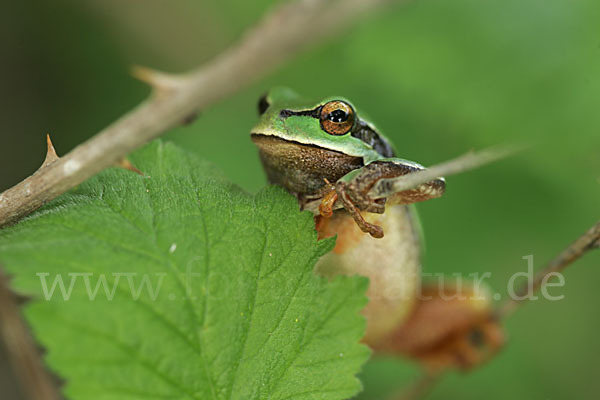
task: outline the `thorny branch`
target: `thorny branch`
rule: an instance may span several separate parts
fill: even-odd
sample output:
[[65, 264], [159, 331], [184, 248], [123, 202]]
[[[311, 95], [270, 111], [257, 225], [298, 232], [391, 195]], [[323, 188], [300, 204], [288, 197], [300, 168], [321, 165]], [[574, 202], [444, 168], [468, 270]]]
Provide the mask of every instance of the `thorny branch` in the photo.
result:
[[451, 160], [403, 176], [390, 179], [381, 179], [372, 188], [369, 193], [376, 198], [378, 193], [400, 192], [415, 188], [422, 184], [443, 176], [448, 176], [464, 172], [501, 159], [520, 151], [523, 147], [514, 147], [493, 148], [487, 149], [477, 152], [470, 152]]
[[153, 93], [147, 100], [94, 136], [64, 156], [45, 164], [34, 174], [13, 187], [0, 194], [0, 227], [17, 221], [58, 196], [106, 168], [113, 166], [134, 150], [185, 120], [191, 115], [232, 94], [262, 77], [311, 44], [318, 43], [364, 18], [365, 14], [384, 5], [403, 0], [297, 0], [282, 5], [269, 14], [243, 37], [240, 42], [204, 66], [187, 74], [175, 75], [159, 72], [144, 68], [136, 68], [133, 74], [153, 87]]
[[519, 306], [528, 300], [527, 294], [532, 294], [542, 287], [550, 275], [562, 271], [590, 250], [600, 247], [600, 221], [599, 221], [551, 261], [541, 270], [540, 270], [532, 280], [526, 283], [516, 291], [514, 296], [500, 307], [497, 311], [498, 318], [503, 318], [513, 313]]

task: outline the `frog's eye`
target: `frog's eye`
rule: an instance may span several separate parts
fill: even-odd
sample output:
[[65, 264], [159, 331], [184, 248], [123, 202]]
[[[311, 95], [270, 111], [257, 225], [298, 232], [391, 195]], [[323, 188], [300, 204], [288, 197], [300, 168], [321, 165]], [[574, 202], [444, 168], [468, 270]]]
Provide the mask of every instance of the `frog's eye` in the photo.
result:
[[267, 99], [267, 95], [265, 94], [262, 96], [261, 96], [258, 102], [258, 110], [259, 116], [265, 113], [268, 108], [270, 105]]
[[320, 121], [322, 129], [326, 132], [332, 135], [343, 135], [349, 132], [354, 125], [355, 119], [355, 114], [353, 109], [347, 102], [337, 100], [339, 101], [331, 101], [322, 106], [320, 114]]

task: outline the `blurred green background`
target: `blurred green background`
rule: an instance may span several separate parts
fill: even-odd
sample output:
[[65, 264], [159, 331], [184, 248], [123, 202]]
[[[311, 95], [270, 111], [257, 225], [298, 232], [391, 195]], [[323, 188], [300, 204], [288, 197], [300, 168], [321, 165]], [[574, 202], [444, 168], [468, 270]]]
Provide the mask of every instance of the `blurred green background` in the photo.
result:
[[[427, 165], [452, 158], [469, 150], [502, 143], [524, 142], [533, 146], [519, 156], [449, 179], [445, 198], [420, 205], [427, 243], [424, 271], [452, 273], [491, 272], [490, 285], [499, 293], [506, 296], [506, 283], [513, 272], [527, 270], [523, 256], [533, 254], [538, 268], [599, 218], [600, 172], [600, 3], [595, 0], [566, 1], [562, 0], [420, 0], [365, 19], [358, 26], [304, 54], [265, 79], [229, 99], [203, 112], [194, 124], [170, 131], [165, 137], [220, 166], [233, 181], [252, 192], [266, 184], [249, 132], [256, 120], [256, 98], [273, 85], [288, 85], [313, 98], [339, 94], [353, 100], [393, 140], [401, 156]], [[186, 70], [212, 58], [236, 39], [273, 4], [269, 1], [115, 0], [29, 0], [4, 3], [0, 18], [2, 54], [0, 181], [0, 191], [31, 174], [44, 159], [44, 134], [50, 131], [58, 152], [62, 155], [133, 107], [149, 93], [148, 88], [129, 77], [130, 65], [139, 64], [174, 72]], [[566, 295], [564, 301], [540, 301], [527, 305], [506, 323], [511, 342], [495, 360], [470, 374], [451, 374], [432, 392], [430, 399], [597, 399], [600, 395], [598, 363], [600, 320], [600, 254], [591, 254], [566, 273], [566, 287], [553, 292]], [[417, 368], [408, 361], [375, 358], [366, 367], [362, 376], [365, 387], [360, 399], [384, 399], [418, 374]]]

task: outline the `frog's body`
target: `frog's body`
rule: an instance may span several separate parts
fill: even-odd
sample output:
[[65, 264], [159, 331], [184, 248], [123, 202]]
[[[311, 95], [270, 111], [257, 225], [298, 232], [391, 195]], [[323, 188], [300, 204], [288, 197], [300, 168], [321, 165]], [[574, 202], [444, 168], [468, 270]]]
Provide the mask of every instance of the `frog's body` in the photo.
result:
[[[364, 312], [368, 319], [367, 341], [379, 338], [387, 334], [404, 319], [414, 302], [420, 278], [420, 236], [413, 210], [405, 204], [440, 196], [444, 190], [444, 181], [439, 179], [402, 193], [390, 193], [384, 198], [369, 198], [368, 191], [379, 179], [398, 177], [424, 167], [410, 161], [394, 158], [394, 151], [388, 139], [377, 131], [373, 125], [357, 116], [354, 108], [347, 100], [336, 98], [310, 103], [304, 102], [292, 91], [283, 88], [273, 90], [259, 102], [261, 121], [252, 129], [252, 139], [259, 149], [260, 157], [270, 182], [284, 187], [298, 198], [301, 208], [310, 210], [316, 215], [317, 229], [320, 237], [338, 236], [335, 250], [321, 259], [316, 270], [323, 275], [346, 274], [360, 274], [370, 278], [369, 303]], [[366, 231], [377, 237], [383, 236], [383, 229], [387, 235], [377, 241], [362, 232]]]

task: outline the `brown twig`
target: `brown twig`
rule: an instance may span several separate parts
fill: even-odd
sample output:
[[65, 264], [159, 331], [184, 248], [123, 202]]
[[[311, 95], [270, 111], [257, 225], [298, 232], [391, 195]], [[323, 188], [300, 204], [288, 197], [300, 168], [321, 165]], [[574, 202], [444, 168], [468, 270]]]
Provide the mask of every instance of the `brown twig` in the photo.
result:
[[584, 255], [590, 250], [600, 247], [600, 221], [599, 221], [551, 261], [541, 270], [535, 276], [532, 280], [527, 282], [517, 290], [512, 297], [508, 300], [495, 312], [499, 318], [503, 318], [511, 314], [522, 304], [528, 300], [527, 294], [532, 294], [539, 290], [549, 274], [560, 272]]
[[477, 168], [481, 166], [501, 159], [511, 155], [523, 149], [524, 148], [515, 146], [509, 147], [502, 147], [485, 149], [478, 152], [470, 152], [451, 160], [399, 177], [388, 179], [382, 179], [377, 182], [369, 192], [374, 198], [378, 198], [378, 193], [387, 193], [394, 192], [396, 193], [415, 188], [422, 184], [444, 176], [449, 176]]
[[29, 398], [43, 400], [57, 400], [61, 398], [57, 391], [55, 379], [49, 374], [42, 363], [40, 355], [21, 317], [15, 295], [9, 289], [6, 276], [0, 270], [0, 335], [3, 342], [7, 344], [7, 349], [20, 381], [22, 390], [27, 393]]
[[104, 169], [112, 166], [132, 151], [184, 121], [191, 115], [228, 96], [260, 78], [311, 44], [315, 44], [362, 19], [366, 13], [393, 1], [391, 0], [297, 0], [280, 6], [268, 15], [237, 44], [203, 67], [186, 74], [174, 75], [137, 67], [133, 74], [153, 87], [153, 94], [147, 100], [87, 141], [83, 143], [64, 156], [49, 164], [45, 164], [31, 176], [13, 187], [0, 194], [0, 227], [14, 222]]

